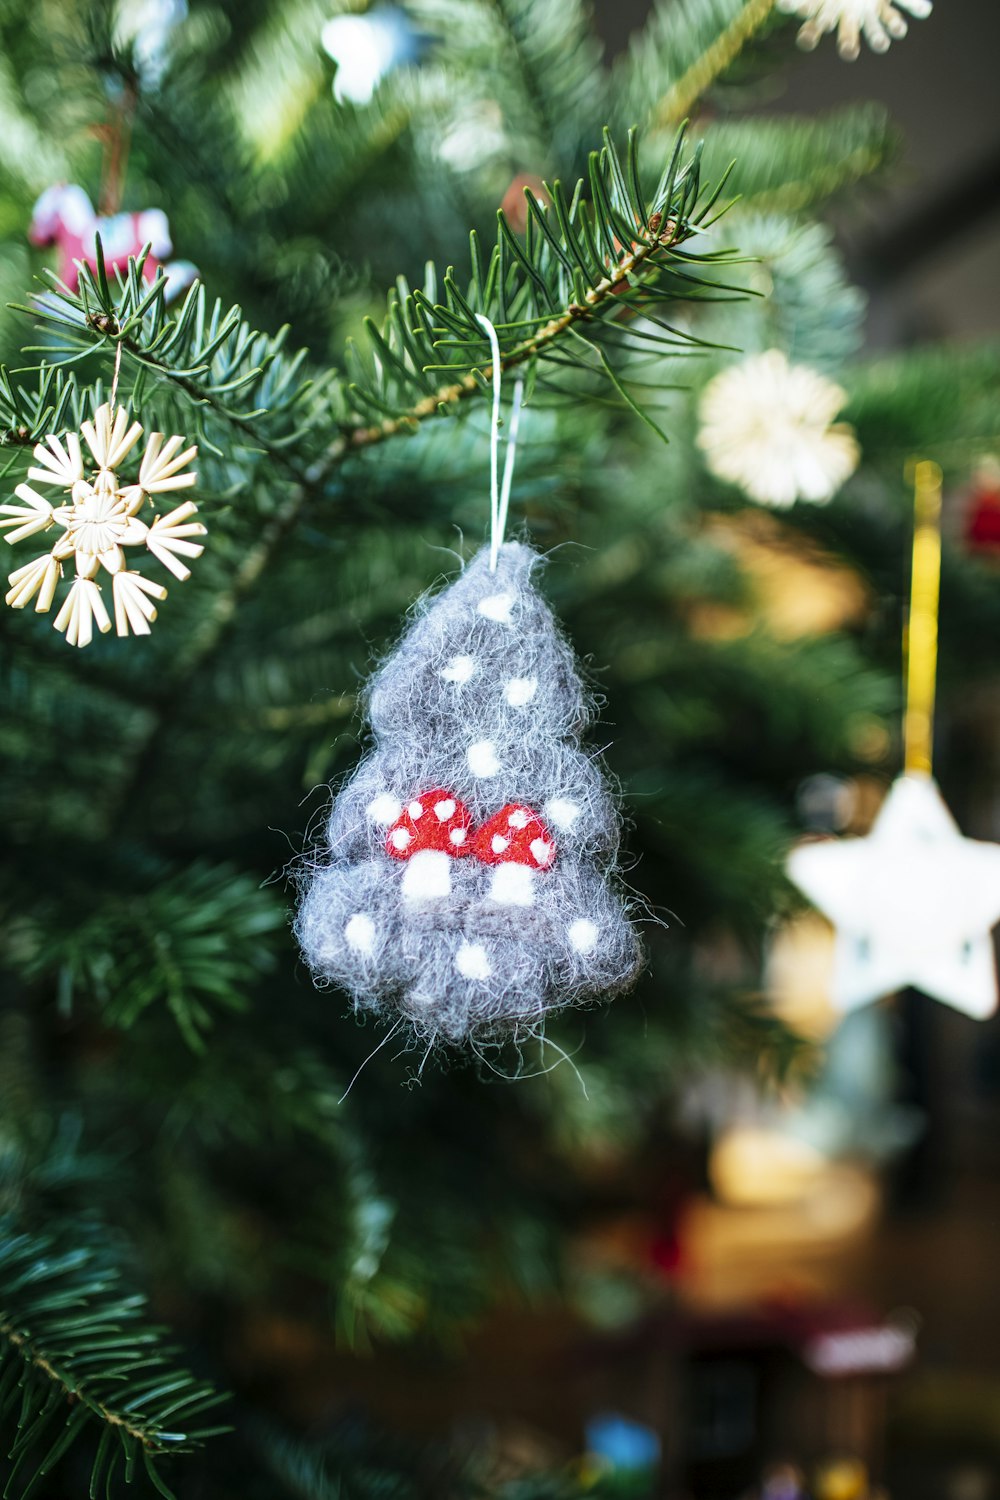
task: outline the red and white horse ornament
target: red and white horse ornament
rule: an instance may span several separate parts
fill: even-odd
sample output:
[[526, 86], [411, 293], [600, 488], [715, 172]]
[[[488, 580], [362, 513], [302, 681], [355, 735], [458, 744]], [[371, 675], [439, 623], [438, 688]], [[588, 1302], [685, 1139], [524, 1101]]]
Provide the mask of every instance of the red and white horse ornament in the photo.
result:
[[161, 267], [167, 279], [166, 295], [169, 301], [187, 288], [197, 277], [197, 268], [188, 261], [167, 261], [173, 249], [166, 215], [158, 209], [101, 216], [96, 214], [86, 190], [75, 184], [59, 184], [46, 189], [35, 204], [29, 232], [30, 243], [40, 246], [57, 246], [59, 256], [57, 274], [72, 292], [77, 290], [79, 278], [77, 261], [96, 269], [96, 237], [100, 235], [106, 269], [112, 274], [117, 270], [126, 271], [129, 256], [137, 257], [146, 245], [151, 246], [143, 267], [143, 277], [152, 283]]

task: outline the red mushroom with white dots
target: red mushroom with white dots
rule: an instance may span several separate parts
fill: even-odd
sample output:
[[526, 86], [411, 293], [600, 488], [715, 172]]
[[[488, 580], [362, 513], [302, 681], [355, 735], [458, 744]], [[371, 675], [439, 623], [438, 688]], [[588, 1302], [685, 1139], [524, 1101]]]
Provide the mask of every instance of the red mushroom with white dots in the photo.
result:
[[470, 853], [472, 845], [472, 818], [468, 808], [448, 790], [436, 789], [419, 795], [408, 802], [386, 833], [385, 842], [386, 851], [393, 859], [408, 862], [402, 883], [402, 894], [407, 901], [422, 901], [449, 895], [451, 889], [449, 859]]
[[509, 803], [477, 830], [471, 850], [481, 862], [495, 867], [490, 893], [491, 899], [499, 904], [529, 906], [534, 902], [534, 873], [550, 868], [556, 858], [556, 846], [546, 825], [536, 811], [522, 804]]

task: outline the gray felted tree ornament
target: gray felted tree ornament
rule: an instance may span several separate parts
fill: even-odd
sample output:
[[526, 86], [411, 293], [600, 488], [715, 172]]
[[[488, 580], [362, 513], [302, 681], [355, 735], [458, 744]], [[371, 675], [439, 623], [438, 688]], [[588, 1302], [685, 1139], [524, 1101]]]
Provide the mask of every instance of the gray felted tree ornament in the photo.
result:
[[640, 963], [639, 944], [614, 881], [621, 820], [595, 759], [580, 746], [591, 709], [567, 642], [531, 578], [542, 559], [526, 544], [510, 542], [480, 551], [449, 588], [423, 601], [400, 643], [369, 682], [365, 701], [376, 743], [332, 805], [325, 861], [310, 871], [297, 923], [298, 938], [316, 977], [344, 987], [358, 1009], [408, 1026], [427, 1045], [539, 1035], [548, 1014], [565, 1006], [613, 994], [632, 982]]

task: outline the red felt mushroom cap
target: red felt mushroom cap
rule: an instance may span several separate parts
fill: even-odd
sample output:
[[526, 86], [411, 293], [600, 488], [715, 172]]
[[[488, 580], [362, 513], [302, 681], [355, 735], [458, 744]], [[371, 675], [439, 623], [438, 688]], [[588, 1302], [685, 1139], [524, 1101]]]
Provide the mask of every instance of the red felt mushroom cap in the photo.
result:
[[545, 824], [537, 813], [522, 804], [509, 803], [477, 830], [472, 848], [478, 860], [490, 865], [513, 863], [527, 866], [534, 869], [544, 869], [551, 866], [556, 856], [555, 844]]
[[417, 853], [428, 850], [442, 851], [456, 857], [470, 853], [472, 818], [466, 806], [449, 791], [437, 789], [422, 793], [409, 801], [398, 818], [387, 831], [385, 845], [388, 855], [399, 860], [407, 860]]

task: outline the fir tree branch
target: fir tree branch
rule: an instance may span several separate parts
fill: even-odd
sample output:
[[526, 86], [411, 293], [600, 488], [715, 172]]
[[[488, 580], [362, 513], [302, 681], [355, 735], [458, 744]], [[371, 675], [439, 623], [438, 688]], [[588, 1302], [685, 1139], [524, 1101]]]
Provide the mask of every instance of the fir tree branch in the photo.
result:
[[[714, 260], [682, 247], [701, 230], [719, 194], [702, 195], [698, 154], [681, 169], [678, 143], [651, 201], [640, 191], [634, 133], [623, 161], [606, 135], [604, 148], [591, 156], [589, 184], [578, 183], [570, 200], [556, 182], [549, 205], [527, 195], [528, 226], [520, 241], [501, 214], [488, 262], [472, 236], [473, 281], [462, 292], [449, 268], [439, 295], [433, 267], [423, 288], [411, 292], [403, 281], [391, 295], [382, 328], [369, 321], [367, 343], [346, 349], [352, 379], [331, 371], [314, 380], [302, 373], [305, 354], [284, 355], [284, 331], [270, 339], [245, 323], [238, 308], [209, 307], [203, 287], [194, 286], [177, 312], [167, 312], [163, 280], [149, 287], [135, 261], [115, 288], [109, 283], [100, 254], [95, 274], [83, 267], [77, 294], [58, 281], [30, 312], [59, 330], [69, 360], [108, 337], [120, 343], [133, 362], [183, 393], [202, 428], [208, 414], [286, 468], [300, 484], [316, 491], [346, 454], [414, 429], [423, 419], [450, 411], [489, 385], [488, 342], [478, 320], [483, 315], [497, 326], [504, 369], [545, 360], [564, 338], [585, 331], [593, 343], [603, 322], [620, 322], [663, 301], [662, 274], [671, 272], [670, 297], [697, 298], [708, 285], [693, 270]], [[308, 452], [331, 427], [336, 434], [317, 461]], [[70, 405], [84, 408], [93, 393], [80, 389]], [[456, 379], [433, 383], [437, 370], [454, 371]], [[303, 465], [289, 455], [292, 448], [304, 451]], [[669, 333], [664, 344], [683, 342], [681, 334]]]
[[611, 95], [626, 112], [626, 118], [645, 121], [655, 136], [659, 131], [673, 129], [696, 113], [700, 104], [714, 87], [723, 84], [753, 41], [766, 35], [775, 17], [777, 0], [658, 0], [643, 31], [634, 37], [626, 54], [616, 62], [613, 70]]
[[[685, 248], [711, 216], [721, 189], [702, 194], [699, 152], [682, 167], [680, 136], [651, 198], [641, 188], [635, 132], [623, 159], [606, 131], [604, 147], [591, 155], [588, 181], [578, 183], [570, 199], [555, 182], [547, 205], [527, 194], [527, 228], [519, 239], [500, 213], [496, 240], [487, 259], [475, 234], [471, 238], [472, 278], [463, 292], [449, 268], [438, 291], [437, 272], [430, 266], [424, 288], [413, 291], [400, 279], [380, 329], [369, 319], [367, 343], [346, 348], [349, 379], [330, 371], [315, 382], [302, 372], [304, 352], [286, 357], [283, 332], [271, 339], [248, 326], [238, 309], [209, 305], [203, 287], [193, 287], [177, 312], [167, 311], [163, 281], [149, 287], [134, 260], [113, 288], [100, 253], [95, 274], [82, 266], [78, 294], [57, 281], [34, 312], [61, 332], [69, 356], [108, 337], [122, 343], [131, 361], [182, 393], [208, 449], [222, 453], [227, 429], [284, 467], [295, 482], [205, 619], [167, 673], [119, 805], [123, 818], [134, 794], [146, 787], [160, 753], [159, 741], [190, 680], [219, 649], [246, 598], [309, 504], [325, 495], [330, 478], [348, 456], [412, 431], [430, 418], [456, 411], [489, 388], [493, 371], [481, 315], [496, 326], [504, 371], [532, 364], [538, 383], [545, 384], [547, 363], [567, 344], [574, 368], [583, 378], [606, 378], [625, 404], [635, 404], [598, 344], [604, 323], [627, 329], [627, 321], [670, 298], [696, 301], [714, 290], [699, 272], [724, 258]], [[75, 416], [96, 396], [44, 368], [39, 390], [48, 382]], [[644, 335], [672, 348], [687, 337], [651, 318]], [[14, 408], [52, 406], [10, 390], [9, 380], [0, 392]], [[217, 443], [205, 428], [210, 417], [218, 428]], [[317, 439], [334, 431], [317, 454]], [[434, 381], [442, 369], [455, 378]]]
[[[655, 251], [669, 249], [675, 241], [677, 225], [669, 224], [659, 239], [639, 246], [636, 250], [623, 256], [612, 275], [605, 276], [578, 301], [574, 301], [537, 331], [501, 355], [500, 369], [506, 373], [546, 353], [572, 329], [588, 321], [614, 298], [621, 296], [624, 282], [644, 271]], [[482, 393], [492, 380], [493, 363], [487, 362], [460, 380], [440, 386], [395, 417], [375, 425], [354, 429], [338, 438], [330, 451], [330, 457], [341, 457], [345, 452], [369, 447], [404, 432], [412, 432], [419, 423]]]
[[[513, 3], [509, 0], [492, 0], [494, 10], [505, 35], [510, 56], [515, 62], [523, 85], [524, 93], [537, 120], [540, 139], [553, 139], [560, 122], [551, 116], [551, 93], [546, 87], [546, 79], [538, 67], [539, 60], [525, 43], [532, 35], [534, 18], [531, 5]], [[570, 7], [563, 4], [564, 15], [560, 29], [562, 49], [569, 51], [576, 39], [568, 24]], [[572, 19], [579, 24], [581, 18], [577, 10]]]
[[[79, 1383], [57, 1366], [11, 1323], [0, 1322], [0, 1340], [6, 1343], [31, 1369], [40, 1373], [56, 1386], [68, 1404], [83, 1399], [91, 1411], [110, 1427], [119, 1429], [123, 1437], [134, 1439], [145, 1447], [153, 1447], [157, 1440], [156, 1435], [146, 1426], [94, 1397], [87, 1398]], [[161, 1446], [156, 1451], [165, 1451]]]
[[155, 883], [111, 891], [103, 903], [77, 888], [66, 897], [25, 918], [23, 941], [14, 962], [29, 980], [49, 979], [57, 983], [63, 1009], [69, 1014], [79, 991], [92, 1000], [109, 1026], [129, 1030], [153, 1005], [168, 1009], [189, 1047], [201, 1052], [217, 1009], [245, 1009], [247, 988], [271, 967], [274, 958], [264, 937], [284, 924], [284, 912], [273, 894], [232, 866], [194, 863], [179, 869], [158, 870]]
[[293, 532], [309, 502], [322, 492], [325, 482], [335, 465], [332, 459], [328, 465], [316, 466], [309, 479], [293, 487], [282, 505], [264, 525], [257, 541], [245, 554], [228, 588], [216, 595], [209, 614], [193, 632], [177, 656], [175, 676], [181, 682], [185, 681], [214, 653], [233, 622], [240, 603], [254, 588], [282, 544]]
[[851, 186], [876, 171], [883, 163], [884, 159], [874, 148], [860, 147], [843, 158], [815, 171], [810, 177], [752, 197], [746, 200], [759, 210], [795, 214], [825, 201], [846, 187]]
[[[136, 343], [123, 334], [118, 341], [132, 358], [179, 386], [195, 402], [209, 406], [222, 418], [300, 481], [302, 492], [292, 504], [282, 507], [275, 530], [277, 538], [288, 530], [311, 495], [320, 492], [336, 466], [348, 454], [372, 447], [398, 435], [412, 434], [422, 422], [455, 408], [470, 398], [481, 395], [492, 381], [493, 365], [489, 360], [458, 381], [445, 383], [387, 420], [367, 426], [345, 426], [318, 463], [305, 470], [278, 444], [261, 435], [250, 418], [230, 411], [214, 400], [211, 391], [172, 369], [168, 363], [150, 358]], [[607, 307], [615, 299], [621, 299], [631, 278], [646, 272], [660, 252], [669, 251], [680, 239], [679, 225], [671, 220], [661, 234], [619, 258], [613, 273], [604, 276], [577, 301], [573, 301], [546, 324], [501, 355], [500, 368], [505, 373], [546, 354], [563, 336]], [[247, 559], [244, 572], [250, 587], [271, 554], [264, 536], [261, 544]], [[653, 214], [650, 227], [657, 232], [662, 219]], [[624, 307], [620, 301], [612, 304], [617, 318]], [[25, 428], [19, 440], [24, 445], [30, 441]]]
[[[509, 175], [528, 164], [541, 175], [557, 164], [576, 164], [589, 139], [595, 115], [606, 110], [607, 74], [601, 64], [601, 44], [594, 35], [589, 7], [584, 0], [410, 0], [409, 11], [435, 40], [435, 54], [440, 70], [445, 117], [461, 123], [464, 109], [480, 100], [483, 75], [489, 76], [502, 123], [495, 145], [485, 147], [486, 163], [492, 157]], [[485, 159], [477, 154], [477, 167], [481, 169]]]
[[30, 391], [13, 383], [6, 367], [0, 365], [0, 450], [18, 450], [31, 448], [51, 430], [59, 431], [70, 422], [79, 425], [76, 419], [81, 415], [75, 377], [52, 365], [43, 365], [37, 387]]
[[977, 455], [996, 451], [998, 427], [995, 392], [1000, 382], [1000, 342], [995, 340], [981, 343], [953, 344], [889, 354], [855, 366], [852, 372], [849, 418], [857, 428], [867, 458], [898, 480], [903, 461], [917, 451], [948, 458], [957, 466], [965, 468]]
[[806, 177], [748, 197], [747, 203], [762, 211], [795, 215], [826, 201], [843, 190], [872, 175], [885, 165], [886, 153], [875, 146], [861, 145], [837, 160], [816, 168]]
[[[354, 380], [330, 373], [317, 382], [300, 373], [305, 355], [285, 356], [282, 333], [272, 339], [248, 327], [238, 310], [209, 305], [202, 287], [193, 288], [177, 311], [167, 312], [162, 280], [150, 288], [135, 261], [113, 288], [100, 255], [95, 274], [83, 267], [78, 294], [58, 282], [33, 311], [61, 331], [69, 354], [108, 338], [121, 342], [131, 361], [184, 394], [204, 439], [206, 416], [232, 431], [287, 470], [295, 484], [176, 663], [158, 702], [165, 710], [179, 686], [217, 650], [238, 609], [308, 504], [324, 494], [330, 478], [347, 456], [414, 430], [423, 421], [455, 410], [489, 387], [492, 371], [480, 313], [497, 325], [503, 370], [544, 362], [567, 340], [581, 337], [593, 345], [604, 323], [622, 323], [663, 300], [660, 277], [671, 272], [670, 295], [697, 298], [707, 286], [693, 271], [715, 261], [683, 249], [711, 212], [719, 192], [703, 197], [698, 156], [681, 168], [679, 139], [651, 200], [641, 193], [634, 132], [624, 161], [609, 138], [590, 161], [589, 200], [580, 181], [570, 201], [555, 183], [550, 206], [528, 196], [528, 231], [520, 241], [500, 214], [497, 238], [487, 265], [473, 235], [471, 284], [462, 293], [449, 270], [439, 296], [436, 272], [414, 293], [403, 282], [391, 295], [382, 329], [370, 323], [367, 349], [347, 348]], [[76, 387], [71, 377], [44, 365], [36, 394], [0, 384], [0, 419], [38, 434], [49, 420], [79, 418], [100, 391]], [[332, 425], [335, 436], [310, 460], [309, 447]], [[435, 369], [455, 370], [457, 378], [433, 383]], [[590, 363], [578, 354], [573, 365], [584, 373]], [[660, 341], [675, 344], [681, 337], [667, 330]]]
[[706, 128], [704, 139], [704, 163], [708, 174], [735, 160], [731, 183], [743, 206], [766, 212], [796, 214], [889, 165], [898, 149], [898, 136], [882, 107], [875, 105], [851, 105], [818, 117], [771, 117], [745, 121], [723, 118]]
[[90, 1247], [61, 1249], [54, 1236], [20, 1232], [9, 1217], [0, 1222], [0, 1418], [13, 1420], [16, 1434], [9, 1452], [12, 1463], [4, 1497], [27, 1492], [88, 1430], [104, 1429], [92, 1465], [91, 1494], [101, 1482], [108, 1488], [116, 1472], [129, 1481], [141, 1460], [152, 1482], [166, 1496], [172, 1495], [155, 1464], [160, 1455], [186, 1452], [220, 1429], [201, 1426], [202, 1415], [222, 1398], [186, 1371], [174, 1368], [158, 1329], [144, 1325], [145, 1298], [122, 1291], [118, 1272]]
[[737, 59], [745, 46], [760, 30], [774, 12], [776, 0], [747, 0], [741, 10], [666, 93], [653, 114], [653, 123], [662, 128], [675, 128], [690, 116], [696, 106], [712, 86]]
[[176, 655], [171, 673], [154, 699], [151, 719], [137, 746], [119, 798], [112, 832], [119, 832], [126, 825], [133, 800], [152, 780], [162, 752], [164, 731], [182, 707], [188, 683], [219, 651], [236, 619], [239, 605], [254, 589], [278, 551], [294, 531], [308, 502], [316, 497], [335, 462], [316, 470], [313, 484], [300, 483], [292, 487], [282, 506], [265, 524], [255, 545], [246, 552], [228, 587], [216, 594], [209, 612]]

